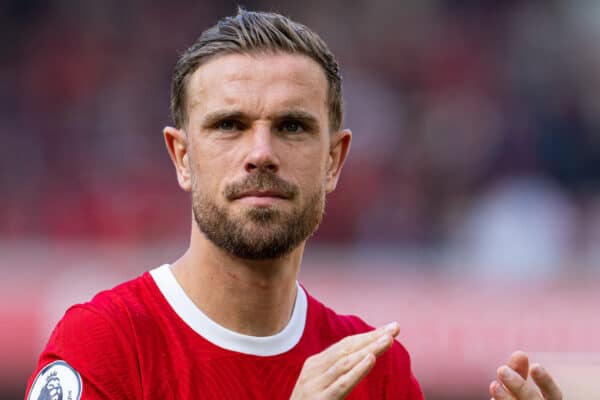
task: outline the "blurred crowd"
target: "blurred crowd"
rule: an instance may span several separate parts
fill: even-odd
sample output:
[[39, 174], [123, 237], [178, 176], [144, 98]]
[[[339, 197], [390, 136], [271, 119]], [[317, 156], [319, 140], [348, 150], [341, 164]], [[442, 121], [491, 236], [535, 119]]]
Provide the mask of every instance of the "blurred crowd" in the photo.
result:
[[[343, 66], [346, 124], [354, 133], [350, 156], [337, 191], [330, 196], [324, 225], [312, 240], [319, 244], [363, 248], [392, 248], [420, 254], [438, 254], [470, 264], [545, 271], [552, 268], [600, 266], [600, 109], [600, 3], [595, 1], [439, 0], [382, 1], [264, 1], [240, 3], [250, 9], [276, 10], [314, 28], [327, 41]], [[212, 1], [124, 1], [6, 0], [0, 3], [0, 22], [5, 33], [0, 45], [0, 130], [0, 238], [41, 238], [111, 240], [126, 242], [181, 239], [187, 236], [190, 222], [188, 196], [179, 190], [160, 133], [169, 122], [169, 75], [178, 55], [218, 18], [235, 13], [236, 3]]]

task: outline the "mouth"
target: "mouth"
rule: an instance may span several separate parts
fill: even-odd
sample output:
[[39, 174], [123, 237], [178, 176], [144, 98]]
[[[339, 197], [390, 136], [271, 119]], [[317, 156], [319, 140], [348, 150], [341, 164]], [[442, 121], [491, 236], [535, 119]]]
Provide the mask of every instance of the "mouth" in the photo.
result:
[[246, 198], [268, 198], [285, 199], [289, 199], [289, 196], [281, 192], [275, 191], [263, 191], [258, 190], [254, 191], [249, 191], [243, 192], [233, 197], [233, 200], [236, 200]]
[[253, 191], [246, 191], [233, 196], [232, 201], [238, 201], [244, 204], [255, 207], [267, 207], [275, 205], [276, 203], [290, 199], [291, 197], [282, 192], [276, 191], [251, 190]]

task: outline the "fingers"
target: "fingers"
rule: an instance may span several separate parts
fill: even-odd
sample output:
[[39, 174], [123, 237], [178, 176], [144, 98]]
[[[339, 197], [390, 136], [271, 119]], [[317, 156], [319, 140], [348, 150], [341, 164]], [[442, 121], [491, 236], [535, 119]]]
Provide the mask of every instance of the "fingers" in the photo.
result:
[[326, 399], [344, 399], [356, 385], [364, 378], [374, 365], [376, 359], [374, 355], [369, 352], [365, 357], [350, 370], [336, 379], [332, 384], [328, 386], [324, 393]]
[[531, 368], [530, 373], [532, 378], [537, 385], [541, 391], [543, 395], [545, 400], [562, 400], [563, 398], [561, 391], [558, 386], [554, 381], [552, 377], [542, 366], [538, 364], [534, 364]]
[[[563, 396], [559, 387], [550, 374], [540, 364], [533, 364], [530, 368], [528, 367], [529, 361], [527, 355], [521, 351], [516, 351], [510, 357], [507, 365], [498, 368], [497, 373], [497, 379], [490, 384], [489, 391], [494, 400], [563, 400]], [[531, 375], [532, 381], [527, 381], [528, 375]]]
[[[340, 378], [344, 374], [351, 370], [367, 356], [372, 355], [374, 359], [388, 349], [393, 342], [392, 336], [389, 335], [390, 330], [383, 329], [369, 332], [370, 335], [363, 334], [349, 337], [345, 343], [349, 348], [340, 347], [340, 346], [326, 350], [329, 354], [321, 353], [324, 357], [327, 368], [324, 372], [320, 374], [319, 379], [324, 387], [331, 384]], [[360, 339], [359, 344], [353, 339]], [[338, 343], [343, 343], [345, 339]], [[351, 376], [359, 376], [355, 374]]]
[[388, 349], [393, 342], [393, 336], [397, 335], [399, 331], [397, 323], [391, 323], [377, 330], [363, 334], [348, 337], [341, 349], [335, 348], [334, 350], [341, 350], [343, 355], [346, 351], [354, 351], [337, 360], [333, 366], [329, 368], [323, 376], [322, 386], [327, 388], [324, 393], [326, 398], [336, 399], [343, 398], [348, 395], [353, 388], [362, 380], [374, 365], [377, 357]]
[[384, 326], [369, 332], [350, 336], [347, 337], [330, 347], [333, 352], [339, 351], [350, 353], [360, 349], [368, 345], [382, 336], [387, 335], [391, 337], [397, 336], [399, 332], [399, 326], [395, 321]]
[[515, 400], [515, 397], [510, 394], [503, 386], [502, 384], [497, 381], [493, 381], [490, 385], [489, 392], [493, 399], [496, 400]]
[[399, 325], [394, 322], [375, 330], [361, 334], [350, 336], [331, 346], [322, 352], [308, 358], [305, 362], [292, 393], [292, 399], [311, 399], [318, 398], [336, 400], [344, 398], [370, 370], [375, 363], [377, 357], [391, 347], [394, 338], [399, 332]]
[[514, 351], [511, 355], [508, 361], [507, 365], [512, 369], [518, 373], [523, 379], [527, 379], [529, 370], [529, 362], [527, 354], [522, 351]]
[[525, 380], [520, 374], [507, 366], [503, 366], [498, 369], [497, 373], [498, 381], [503, 384], [506, 389], [517, 399], [522, 400], [542, 400], [542, 397], [534, 384]]
[[[515, 372], [524, 380], [526, 380], [528, 376], [529, 364], [528, 356], [522, 351], [516, 351], [511, 354], [507, 363], [508, 368]], [[494, 381], [490, 384], [489, 391], [493, 399], [498, 400], [505, 400], [516, 399], [498, 379]]]
[[[349, 336], [336, 343], [321, 353], [318, 354], [313, 367], [324, 370], [328, 368], [336, 362], [341, 359], [373, 344], [379, 339], [383, 337], [387, 337], [386, 342], [389, 341], [391, 345], [391, 338], [397, 336], [399, 332], [399, 326], [395, 321], [384, 326], [372, 331], [360, 334]], [[373, 350], [376, 357], [388, 348], [385, 346], [378, 346], [376, 345]]]

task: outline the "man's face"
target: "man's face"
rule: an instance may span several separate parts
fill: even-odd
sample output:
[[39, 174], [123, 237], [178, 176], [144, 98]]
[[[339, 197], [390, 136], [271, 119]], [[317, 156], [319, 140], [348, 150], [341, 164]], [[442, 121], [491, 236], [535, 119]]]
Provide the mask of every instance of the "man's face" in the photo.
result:
[[333, 190], [350, 141], [350, 133], [346, 131], [330, 135], [327, 102], [327, 81], [321, 67], [309, 57], [279, 53], [249, 55], [235, 54], [218, 56], [199, 67], [190, 78], [187, 89], [188, 100], [187, 153], [184, 163], [190, 175], [187, 180], [180, 178], [180, 185], [191, 192], [194, 216], [200, 230], [216, 245], [241, 258], [252, 259], [278, 258], [294, 249], [316, 229], [322, 217], [326, 193]]

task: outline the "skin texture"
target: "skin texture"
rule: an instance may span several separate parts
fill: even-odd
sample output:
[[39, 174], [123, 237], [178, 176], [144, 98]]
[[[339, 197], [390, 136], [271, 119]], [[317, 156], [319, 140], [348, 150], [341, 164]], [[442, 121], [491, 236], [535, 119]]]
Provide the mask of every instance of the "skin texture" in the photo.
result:
[[[191, 194], [193, 208], [189, 249], [171, 266], [175, 277], [191, 300], [213, 321], [233, 331], [252, 336], [269, 336], [281, 331], [289, 321], [296, 295], [296, 282], [306, 241], [321, 219], [326, 194], [335, 189], [350, 146], [351, 131], [330, 132], [327, 105], [327, 82], [324, 72], [316, 62], [306, 56], [277, 53], [261, 54], [233, 54], [218, 56], [203, 64], [192, 74], [187, 87], [189, 119], [181, 129], [166, 127], [163, 131], [166, 146], [176, 171], [180, 187]], [[348, 337], [306, 360], [292, 395], [292, 399], [343, 399], [374, 365], [376, 358], [388, 349], [399, 332], [398, 323], [391, 323], [372, 332]], [[517, 357], [508, 363], [524, 377], [528, 373], [522, 357]], [[518, 383], [499, 377], [499, 382], [492, 383], [491, 390], [496, 390], [500, 382], [512, 390]], [[504, 398], [494, 392], [495, 399], [541, 399], [527, 393]], [[547, 376], [533, 368], [531, 372], [537, 383], [547, 382]], [[562, 397], [546, 397], [555, 400]]]

